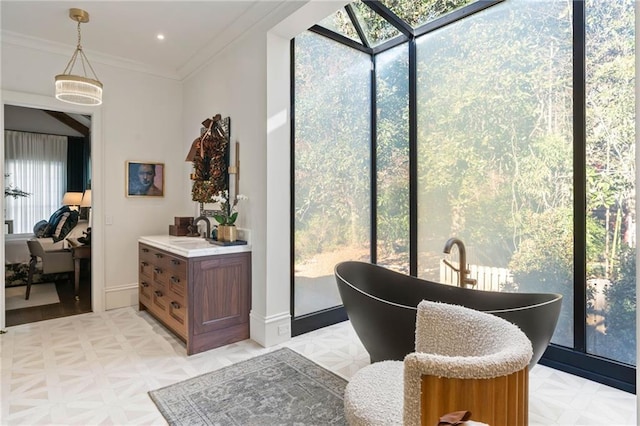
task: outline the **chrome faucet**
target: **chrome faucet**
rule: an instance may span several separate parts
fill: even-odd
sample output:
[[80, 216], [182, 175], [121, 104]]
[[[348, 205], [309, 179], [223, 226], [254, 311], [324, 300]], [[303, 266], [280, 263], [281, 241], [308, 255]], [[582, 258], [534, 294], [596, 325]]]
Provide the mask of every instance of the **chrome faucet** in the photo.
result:
[[196, 232], [198, 228], [198, 224], [200, 221], [204, 221], [206, 225], [206, 233], [204, 238], [206, 239], [210, 239], [211, 237], [211, 227], [210, 220], [205, 216], [200, 216], [193, 220], [192, 226], [195, 228]]
[[466, 250], [464, 244], [460, 239], [456, 238], [449, 238], [446, 243], [443, 251], [446, 254], [450, 254], [451, 249], [455, 244], [458, 248], [459, 256], [459, 268], [455, 268], [450, 262], [443, 258], [444, 263], [459, 274], [458, 287], [465, 287], [468, 285], [473, 286], [477, 284], [477, 280], [473, 279], [468, 276], [470, 272], [467, 268], [466, 259]]

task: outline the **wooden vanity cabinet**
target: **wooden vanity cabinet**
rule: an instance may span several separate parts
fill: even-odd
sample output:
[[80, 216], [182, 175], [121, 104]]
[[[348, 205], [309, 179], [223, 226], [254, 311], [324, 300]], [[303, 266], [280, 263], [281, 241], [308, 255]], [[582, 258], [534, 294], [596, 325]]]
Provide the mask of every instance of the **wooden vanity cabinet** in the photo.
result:
[[189, 355], [249, 338], [249, 315], [251, 300], [251, 252], [245, 252], [187, 258], [176, 255], [150, 245], [139, 243], [139, 306], [141, 310], [146, 310], [184, 341]]

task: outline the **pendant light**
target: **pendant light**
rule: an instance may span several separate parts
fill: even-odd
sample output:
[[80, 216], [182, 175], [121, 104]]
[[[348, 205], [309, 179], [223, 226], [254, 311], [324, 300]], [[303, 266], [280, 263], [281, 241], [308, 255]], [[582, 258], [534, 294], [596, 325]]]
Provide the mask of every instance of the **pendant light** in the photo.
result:
[[[85, 10], [74, 8], [69, 9], [69, 17], [73, 20], [77, 22], [77, 30], [78, 36], [77, 47], [62, 74], [56, 75], [55, 80], [55, 97], [62, 101], [80, 105], [100, 105], [102, 102], [102, 91], [103, 85], [98, 79], [92, 67], [83, 51], [81, 43], [81, 35], [80, 24], [89, 22], [89, 14]], [[79, 57], [84, 75], [82, 76], [72, 74], [75, 64]], [[93, 79], [87, 76], [87, 66], [93, 75]]]

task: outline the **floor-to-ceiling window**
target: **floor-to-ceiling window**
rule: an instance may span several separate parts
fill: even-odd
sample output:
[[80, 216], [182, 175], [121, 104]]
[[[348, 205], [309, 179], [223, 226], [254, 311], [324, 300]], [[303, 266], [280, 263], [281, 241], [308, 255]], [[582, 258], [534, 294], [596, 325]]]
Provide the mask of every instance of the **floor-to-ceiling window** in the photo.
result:
[[376, 136], [377, 242], [377, 263], [398, 271], [406, 273], [410, 272], [409, 241], [410, 193], [408, 184], [409, 178], [409, 123], [407, 119], [409, 108], [408, 63], [408, 43], [404, 43], [375, 56], [376, 72], [375, 86], [376, 90]]
[[635, 326], [636, 304], [636, 264], [636, 231], [635, 134], [634, 130], [635, 118], [634, 84], [635, 80], [634, 5], [630, 0], [610, 2], [587, 0], [585, 4], [586, 89], [585, 96], [586, 109], [585, 132], [586, 200], [587, 222], [586, 230], [587, 318], [587, 332], [586, 349], [589, 353], [636, 365], [636, 330]]
[[371, 86], [370, 80], [371, 56], [312, 33], [306, 33], [295, 40], [295, 117], [294, 180], [294, 257], [294, 293], [293, 314], [297, 317], [333, 308], [341, 305], [333, 274], [334, 265], [341, 260], [370, 260], [370, 216]]
[[[466, 243], [470, 273], [477, 281], [476, 288], [499, 291], [556, 292], [564, 295], [561, 315], [546, 363], [630, 390], [635, 385], [635, 230], [634, 3], [630, 0], [616, 2], [537, 0], [473, 1], [450, 2], [441, 10], [442, 2], [390, 0], [357, 1], [295, 40], [294, 154], [295, 278], [297, 284], [299, 247], [319, 241], [302, 233], [297, 221], [304, 204], [297, 191], [310, 173], [297, 160], [310, 149], [298, 135], [311, 126], [309, 97], [299, 98], [298, 74], [306, 86], [317, 85], [317, 90], [331, 90], [322, 77], [314, 84], [299, 58], [314, 54], [304, 46], [307, 38], [319, 38], [351, 48], [353, 55], [372, 57], [371, 72], [362, 72], [372, 83], [373, 93], [361, 107], [359, 118], [366, 114], [369, 126], [357, 120], [353, 129], [366, 129], [359, 135], [370, 139], [371, 154], [356, 159], [371, 162], [370, 197], [357, 195], [370, 203], [359, 208], [371, 215], [370, 228], [360, 235], [371, 235], [370, 256], [373, 262], [424, 278], [456, 285], [458, 277], [443, 261], [445, 240], [455, 235]], [[369, 16], [376, 11], [400, 32], [397, 36]], [[343, 82], [343, 96], [354, 97], [353, 84]], [[332, 73], [333, 81], [354, 76], [350, 69], [339, 77]], [[350, 246], [345, 244], [330, 247], [334, 253]], [[447, 259], [455, 265], [456, 252]]]
[[[571, 2], [558, 1], [511, 2], [505, 1], [482, 13], [457, 22], [417, 39], [417, 75], [418, 139], [417, 143], [418, 191], [418, 276], [436, 281], [445, 281], [447, 266], [442, 262], [444, 245], [449, 237], [457, 237], [466, 244], [468, 267], [479, 289], [528, 292], [556, 292], [564, 296], [560, 318], [552, 341], [569, 347], [573, 342], [573, 231], [572, 16]], [[458, 261], [455, 252], [450, 261]]]
[[67, 162], [68, 144], [67, 137], [63, 136], [17, 131], [5, 130], [5, 171], [10, 187], [14, 186], [28, 193], [26, 197], [5, 197], [5, 216], [13, 222], [13, 232], [18, 234], [32, 232], [34, 226], [38, 221], [48, 219], [51, 214], [59, 208], [64, 195], [67, 190]]

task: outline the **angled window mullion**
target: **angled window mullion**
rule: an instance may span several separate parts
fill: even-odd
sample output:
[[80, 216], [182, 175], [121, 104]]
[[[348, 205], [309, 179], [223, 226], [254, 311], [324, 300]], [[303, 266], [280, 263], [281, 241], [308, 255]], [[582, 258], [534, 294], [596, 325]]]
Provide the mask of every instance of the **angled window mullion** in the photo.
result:
[[485, 1], [478, 1], [468, 5], [460, 9], [447, 14], [433, 21], [424, 24], [415, 29], [414, 34], [415, 32], [416, 37], [420, 36], [438, 29], [465, 18], [469, 16], [503, 2], [505, 0], [487, 0]]
[[350, 19], [354, 27], [364, 46], [371, 48], [371, 46], [357, 17], [355, 13], [351, 4], [345, 6], [346, 12]]
[[398, 36], [372, 48], [374, 55], [388, 50], [404, 43], [407, 43], [409, 39], [408, 39], [402, 35]]
[[319, 25], [315, 25], [308, 29], [310, 31], [323, 36], [331, 39], [337, 42], [345, 45], [368, 54], [372, 54], [373, 50], [369, 47], [362, 45], [356, 41], [349, 38]]
[[403, 34], [408, 38], [414, 38], [414, 31], [412, 27], [389, 9], [378, 1], [366, 0], [361, 1], [384, 19], [396, 28]]

